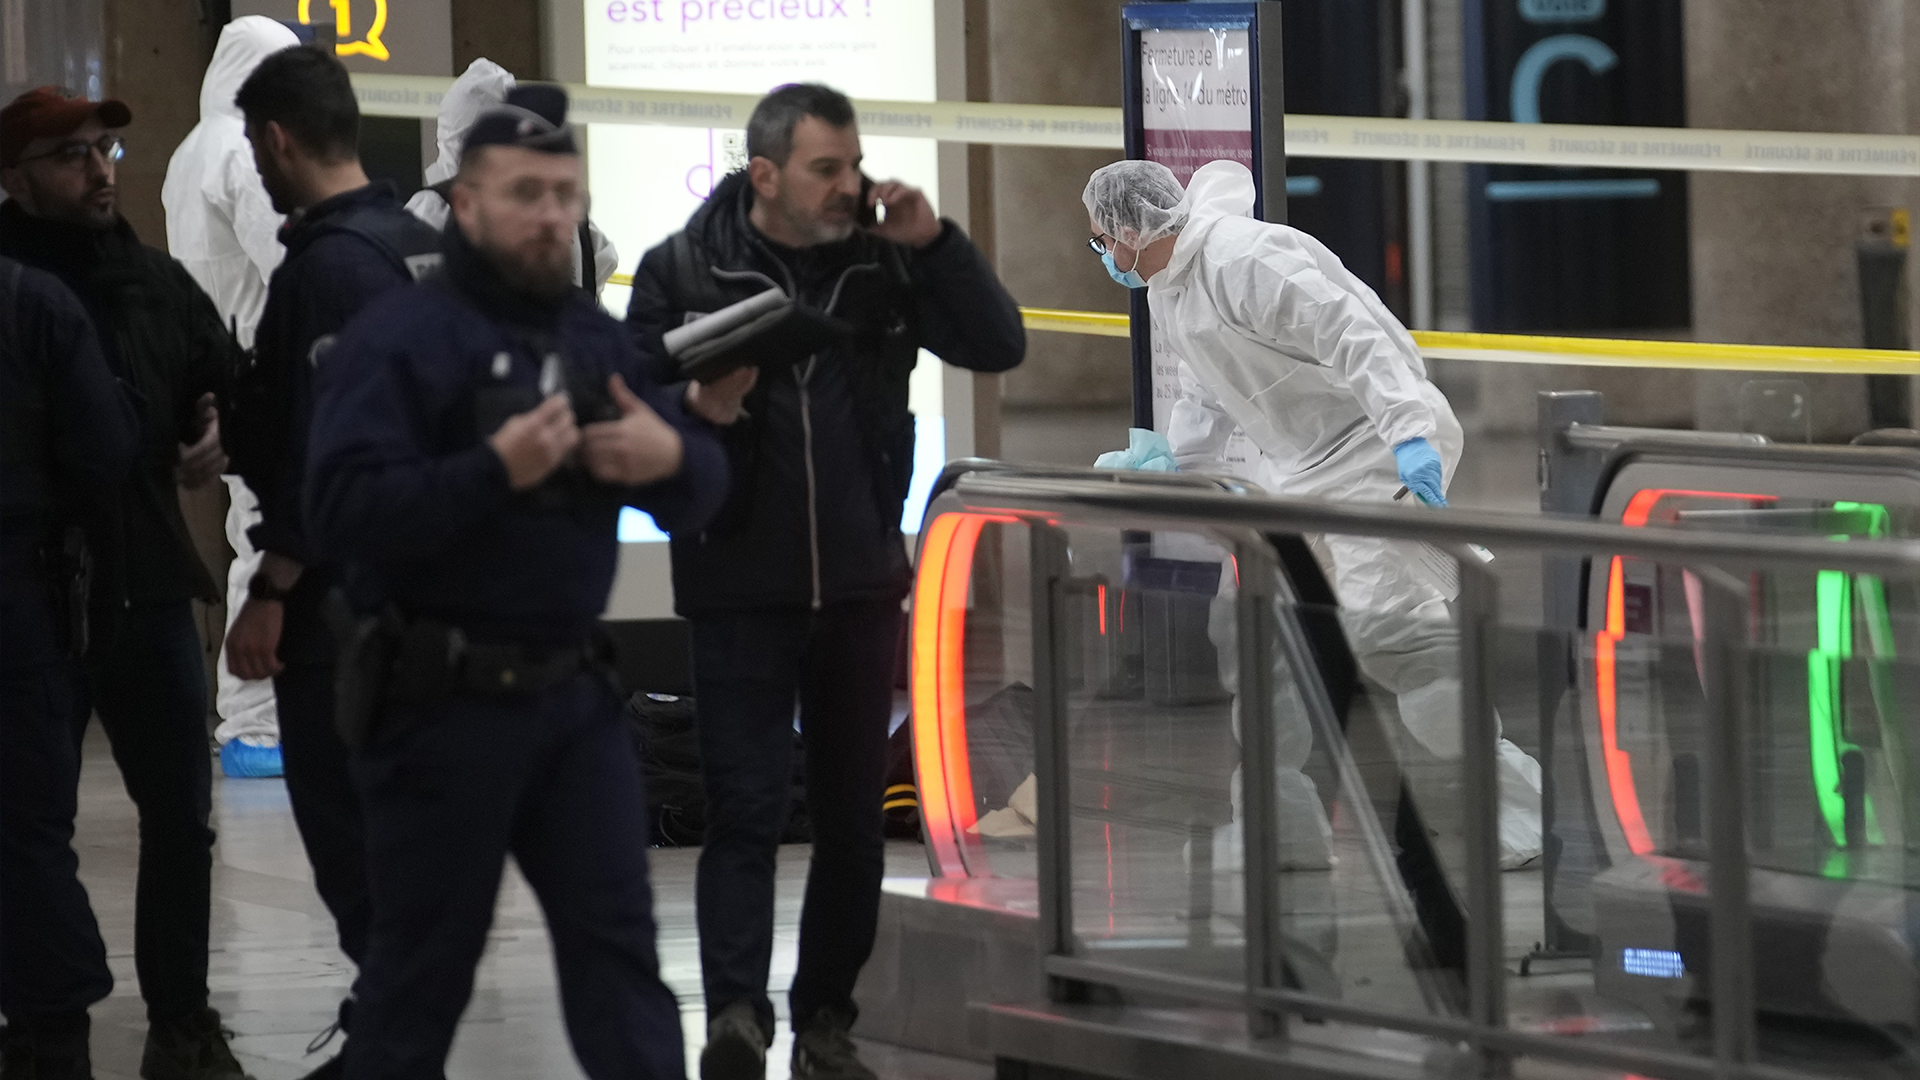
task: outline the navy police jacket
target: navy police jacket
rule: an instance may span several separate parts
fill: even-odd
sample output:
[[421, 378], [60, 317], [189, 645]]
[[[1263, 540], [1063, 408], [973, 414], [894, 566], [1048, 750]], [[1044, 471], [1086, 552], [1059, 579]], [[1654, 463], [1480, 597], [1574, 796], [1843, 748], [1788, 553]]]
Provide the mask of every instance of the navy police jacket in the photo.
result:
[[437, 251], [439, 235], [401, 206], [391, 185], [380, 181], [323, 200], [288, 220], [279, 233], [287, 255], [273, 273], [256, 340], [262, 363], [284, 368], [288, 391], [284, 414], [262, 419], [279, 429], [271, 435], [286, 442], [288, 452], [274, 456], [269, 469], [257, 470], [239, 456], [234, 461], [259, 501], [261, 521], [249, 531], [255, 547], [309, 564], [316, 561], [308, 550], [300, 520], [300, 488], [311, 405], [311, 371], [330, 340], [363, 308], [382, 293], [420, 278], [405, 259], [414, 245]]
[[109, 368], [83, 304], [55, 277], [0, 256], [0, 669], [24, 668], [53, 661], [63, 654], [54, 616], [56, 582], [49, 580], [43, 551], [65, 525], [84, 522], [97, 526], [98, 494], [119, 488], [138, 453], [140, 429], [134, 403]]
[[[479, 639], [560, 643], [576, 640], [599, 619], [611, 589], [617, 557], [617, 514], [622, 503], [644, 510], [669, 532], [701, 529], [726, 498], [726, 460], [710, 427], [685, 413], [676, 397], [647, 377], [627, 332], [580, 290], [544, 303], [510, 288], [451, 222], [445, 232], [446, 271], [441, 277], [384, 294], [350, 323], [318, 365], [305, 494], [307, 534], [322, 556], [348, 565], [348, 595], [362, 611], [390, 602], [408, 617], [443, 619]], [[485, 437], [499, 422], [486, 407], [506, 392], [538, 397], [546, 355], [558, 354], [589, 386], [616, 374], [683, 436], [684, 462], [677, 476], [639, 489], [596, 488], [592, 498], [554, 499], [551, 492], [513, 493], [504, 465]]]

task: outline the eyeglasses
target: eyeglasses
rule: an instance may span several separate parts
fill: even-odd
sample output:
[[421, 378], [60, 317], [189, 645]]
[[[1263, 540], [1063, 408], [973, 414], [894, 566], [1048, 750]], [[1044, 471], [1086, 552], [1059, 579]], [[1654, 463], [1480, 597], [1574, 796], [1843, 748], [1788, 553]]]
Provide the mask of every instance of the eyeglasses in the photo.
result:
[[1098, 255], [1104, 257], [1110, 253], [1108, 246], [1102, 242], [1102, 237], [1090, 237], [1088, 240], [1088, 245], [1093, 252]]
[[109, 134], [91, 143], [77, 140], [61, 144], [48, 151], [19, 159], [17, 165], [37, 160], [50, 160], [63, 168], [77, 168], [85, 165], [96, 151], [107, 165], [112, 165], [123, 159], [126, 151], [125, 141], [121, 136]]

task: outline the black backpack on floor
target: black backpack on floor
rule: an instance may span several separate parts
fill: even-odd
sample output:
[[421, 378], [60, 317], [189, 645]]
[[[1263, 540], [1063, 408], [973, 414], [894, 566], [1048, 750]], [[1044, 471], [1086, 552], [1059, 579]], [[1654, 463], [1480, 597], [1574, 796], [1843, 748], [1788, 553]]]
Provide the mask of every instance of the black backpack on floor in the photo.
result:
[[[707, 820], [694, 698], [663, 694], [634, 693], [625, 710], [641, 764], [646, 790], [652, 846], [697, 846], [703, 843]], [[809, 843], [812, 837], [805, 801], [804, 764], [799, 738], [795, 733], [792, 794], [781, 843]]]

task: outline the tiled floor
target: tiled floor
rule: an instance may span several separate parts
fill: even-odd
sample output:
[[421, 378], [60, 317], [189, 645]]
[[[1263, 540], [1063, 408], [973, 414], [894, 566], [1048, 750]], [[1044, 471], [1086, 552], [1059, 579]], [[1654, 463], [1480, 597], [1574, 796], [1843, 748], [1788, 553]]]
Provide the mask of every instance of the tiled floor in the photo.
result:
[[[353, 974], [335, 945], [331, 921], [311, 885], [311, 876], [280, 781], [219, 779], [216, 765], [214, 814], [219, 837], [213, 880], [211, 983], [213, 1002], [234, 1032], [234, 1051], [258, 1080], [292, 1080], [324, 1061], [328, 1051], [306, 1056], [307, 1043], [328, 1026]], [[531, 891], [509, 866], [485, 957], [447, 1069], [452, 1078], [569, 1078], [581, 1075], [567, 1044], [558, 1011], [556, 982], [543, 921]], [[112, 996], [93, 1009], [95, 1074], [101, 1080], [131, 1080], [137, 1073], [145, 1026], [132, 957], [136, 817], [97, 725], [88, 736], [76, 841], [84, 879], [106, 939], [116, 983]], [[668, 982], [681, 999], [692, 1071], [704, 1030], [693, 906], [694, 849], [653, 852], [661, 960]], [[782, 849], [772, 986], [784, 988], [792, 976], [806, 848]], [[868, 1045], [868, 1061], [889, 1080], [983, 1080], [992, 1070], [980, 1065]], [[889, 851], [889, 875], [925, 875], [926, 865], [918, 844], [895, 844]], [[769, 1058], [769, 1078], [785, 1080], [791, 1036], [784, 1028]], [[774, 994], [777, 1008], [784, 1008], [784, 993]]]

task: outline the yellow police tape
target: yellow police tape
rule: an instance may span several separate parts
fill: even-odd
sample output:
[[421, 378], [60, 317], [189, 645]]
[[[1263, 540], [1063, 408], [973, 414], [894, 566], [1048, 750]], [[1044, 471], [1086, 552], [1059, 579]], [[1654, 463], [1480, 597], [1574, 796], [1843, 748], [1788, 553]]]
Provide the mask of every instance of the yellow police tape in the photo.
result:
[[[1413, 331], [1412, 335], [1424, 358], [1564, 366], [1588, 366], [1743, 371], [1814, 374], [1875, 374], [1920, 375], [1920, 351], [1802, 346], [1773, 346], [1673, 341], [1431, 331]], [[1126, 314], [1022, 307], [1023, 324], [1030, 330], [1125, 338], [1131, 337], [1131, 320]], [[632, 275], [614, 274], [608, 284], [631, 287]]]
[[[1438, 120], [1288, 114], [1284, 119], [1286, 153], [1294, 157], [1440, 161], [1573, 167], [1901, 176], [1920, 176], [1920, 136], [1811, 133]], [[1120, 108], [945, 101], [935, 102], [858, 100], [860, 130], [868, 136], [916, 137], [961, 143], [1122, 149], [1123, 122]], [[758, 95], [624, 89], [568, 83], [572, 118], [578, 122], [743, 129]], [[442, 77], [355, 73], [352, 78], [362, 112], [373, 116], [433, 118], [452, 80]]]

